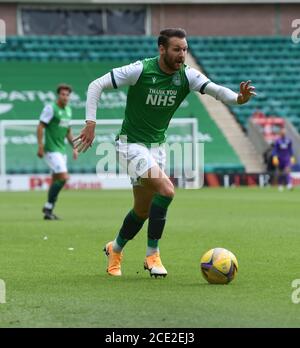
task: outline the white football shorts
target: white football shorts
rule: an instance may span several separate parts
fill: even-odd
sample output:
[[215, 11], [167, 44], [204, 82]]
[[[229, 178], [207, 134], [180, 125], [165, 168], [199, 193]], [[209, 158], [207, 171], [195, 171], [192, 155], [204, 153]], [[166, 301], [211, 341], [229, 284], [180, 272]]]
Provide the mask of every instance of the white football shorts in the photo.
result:
[[123, 170], [130, 176], [132, 185], [135, 186], [140, 186], [140, 177], [144, 174], [151, 168], [157, 165], [164, 171], [165, 167], [166, 159], [166, 154], [164, 144], [158, 145], [154, 147], [149, 148], [142, 144], [134, 143], [124, 143], [119, 138], [116, 142], [116, 149], [119, 162], [121, 165]]
[[67, 155], [59, 152], [46, 152], [44, 156], [45, 160], [47, 164], [51, 170], [52, 173], [56, 174], [60, 173], [64, 173], [68, 172], [67, 167]]

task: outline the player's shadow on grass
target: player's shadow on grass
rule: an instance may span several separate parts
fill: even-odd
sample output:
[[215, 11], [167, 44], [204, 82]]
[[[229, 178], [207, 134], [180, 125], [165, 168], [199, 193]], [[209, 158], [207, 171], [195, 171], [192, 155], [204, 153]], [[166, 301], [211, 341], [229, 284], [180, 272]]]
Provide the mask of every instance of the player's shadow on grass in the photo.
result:
[[141, 272], [138, 274], [124, 274], [120, 277], [113, 277], [106, 274], [84, 275], [80, 276], [81, 281], [87, 284], [95, 285], [96, 282], [102, 285], [108, 284], [116, 282], [121, 285], [122, 284], [126, 285], [127, 284], [139, 284], [143, 283], [148, 284], [152, 284], [156, 285], [157, 284], [161, 285], [165, 284], [169, 286], [172, 284], [176, 283], [176, 286], [183, 288], [196, 288], [202, 287], [207, 288], [205, 287], [217, 286], [212, 284], [200, 282], [194, 282], [196, 281], [190, 282], [179, 282], [177, 278], [171, 276], [164, 278], [155, 278]]
[[158, 284], [162, 285], [163, 283], [170, 285], [170, 280], [172, 279], [164, 278], [165, 279], [151, 277], [148, 275], [141, 272], [138, 274], [124, 274], [120, 277], [116, 277], [110, 276], [106, 274], [102, 274], [78, 275], [77, 278], [78, 283], [84, 284], [86, 285], [95, 286], [95, 284], [99, 284], [102, 286], [108, 285], [114, 283], [118, 283], [118, 287], [122, 287], [121, 283], [125, 286], [129, 284], [139, 284], [143, 283], [147, 285], [148, 284]]
[[198, 287], [205, 288], [219, 288], [221, 289], [225, 287], [225, 288], [235, 286], [235, 284], [214, 284], [199, 282], [194, 282], [188, 283], [186, 282], [182, 284], [176, 284], [176, 286], [184, 288], [200, 288]]
[[189, 288], [221, 288], [229, 286], [231, 287], [235, 284], [210, 284], [201, 280], [197, 281], [191, 279], [191, 282], [185, 278], [184, 280], [180, 279], [175, 275], [171, 276], [170, 275], [165, 278], [158, 278], [150, 277], [150, 275], [145, 272], [141, 271], [135, 274], [133, 273], [128, 274], [124, 273], [121, 277], [114, 277], [109, 275], [105, 273], [83, 274], [77, 276], [78, 284], [83, 284], [93, 286], [96, 284], [103, 286], [114, 283], [118, 283], [118, 286], [122, 287], [121, 284], [125, 286], [129, 284], [153, 284], [154, 286], [157, 284], [161, 285], [166, 284], [166, 286], [174, 285], [178, 288], [188, 289]]

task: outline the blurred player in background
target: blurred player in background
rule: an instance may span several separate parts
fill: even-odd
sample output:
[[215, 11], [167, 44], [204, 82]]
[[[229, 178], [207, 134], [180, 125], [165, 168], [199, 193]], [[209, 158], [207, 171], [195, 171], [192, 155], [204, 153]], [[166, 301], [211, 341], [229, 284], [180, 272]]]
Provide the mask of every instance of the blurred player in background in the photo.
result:
[[[48, 199], [43, 208], [44, 218], [46, 220], [57, 220], [58, 218], [53, 212], [54, 207], [59, 193], [68, 179], [67, 161], [65, 137], [73, 148], [73, 157], [76, 161], [78, 154], [72, 143], [73, 137], [70, 126], [70, 122], [72, 117], [72, 111], [68, 103], [72, 90], [70, 86], [65, 84], [62, 84], [57, 87], [57, 93], [58, 97], [56, 101], [45, 106], [40, 116], [40, 122], [37, 128], [38, 147], [38, 151], [37, 155], [41, 158], [44, 158], [52, 173], [52, 183], [48, 192]], [[45, 131], [45, 143], [44, 140], [44, 129]]]
[[284, 127], [280, 132], [280, 137], [276, 141], [274, 145], [273, 152], [273, 165], [276, 167], [278, 183], [278, 188], [281, 192], [286, 184], [287, 189], [292, 189], [292, 185], [290, 173], [291, 171], [291, 167], [296, 163], [295, 158], [293, 154], [292, 143], [291, 139], [286, 137], [286, 131]]
[[144, 223], [148, 218], [148, 235], [146, 255], [144, 262], [144, 268], [149, 271], [151, 276], [167, 276], [167, 271], [161, 261], [158, 243], [162, 236], [166, 221], [167, 212], [175, 194], [173, 185], [164, 171], [166, 156], [164, 148], [165, 134], [170, 121], [179, 105], [192, 90], [209, 95], [227, 104], [244, 104], [255, 94], [254, 87], [250, 86], [250, 81], [241, 83], [239, 94], [212, 82], [200, 72], [184, 64], [188, 48], [185, 31], [181, 29], [166, 29], [161, 31], [158, 40], [159, 56], [138, 61], [132, 64], [115, 69], [92, 82], [88, 89], [86, 111], [86, 126], [75, 140], [75, 144], [79, 151], [86, 151], [91, 145], [95, 136], [96, 112], [101, 94], [103, 90], [125, 86], [129, 86], [125, 115], [121, 130], [116, 140], [116, 147], [120, 161], [128, 171], [132, 181], [134, 201], [133, 207], [126, 216], [119, 232], [114, 241], [108, 242], [104, 248], [108, 259], [107, 273], [114, 276], [121, 276], [122, 250], [128, 241], [134, 238], [141, 229]]

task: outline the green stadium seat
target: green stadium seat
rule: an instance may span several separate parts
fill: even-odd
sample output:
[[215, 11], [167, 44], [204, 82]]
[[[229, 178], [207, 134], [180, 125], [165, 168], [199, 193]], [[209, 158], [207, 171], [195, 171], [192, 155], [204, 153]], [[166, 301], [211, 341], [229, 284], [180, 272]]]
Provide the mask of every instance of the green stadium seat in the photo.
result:
[[[228, 87], [237, 90], [240, 80], [247, 79], [252, 79], [253, 83], [257, 88], [258, 96], [247, 108], [231, 108], [244, 127], [247, 125], [247, 120], [255, 110], [277, 111], [279, 116], [286, 117], [292, 116], [293, 123], [298, 125], [296, 119], [300, 118], [300, 108], [298, 100], [298, 93], [300, 86], [300, 66], [299, 62], [300, 50], [300, 45], [294, 45], [289, 37], [281, 36], [272, 36], [250, 37], [246, 36], [234, 37], [189, 37], [189, 45], [191, 52], [196, 58], [206, 74], [213, 80]], [[0, 61], [89, 61], [98, 62], [115, 60], [116, 61], [131, 61], [157, 55], [156, 38], [151, 36], [103, 36], [8, 36], [7, 44], [0, 47]]]
[[267, 113], [275, 113], [279, 116], [289, 118], [298, 129], [300, 129], [300, 106], [298, 102], [298, 94], [300, 83], [300, 67], [299, 63], [300, 51], [300, 45], [294, 45], [291, 41], [290, 37], [276, 36], [272, 37], [192, 37], [188, 40], [191, 51], [208, 76], [213, 80], [228, 87], [236, 90], [240, 81], [244, 79], [252, 79], [254, 85], [256, 86], [258, 95], [247, 107], [240, 108], [232, 106], [231, 109], [243, 126], [246, 127], [248, 118], [258, 109]]
[[7, 41], [7, 45], [3, 46], [0, 51], [0, 61], [11, 60], [28, 60], [39, 61], [52, 60], [57, 61], [61, 60], [80, 61], [118, 60], [140, 59], [148, 56], [152, 56], [156, 55], [156, 39], [152, 37], [128, 36], [53, 36], [26, 36], [20, 37], [10, 36]]

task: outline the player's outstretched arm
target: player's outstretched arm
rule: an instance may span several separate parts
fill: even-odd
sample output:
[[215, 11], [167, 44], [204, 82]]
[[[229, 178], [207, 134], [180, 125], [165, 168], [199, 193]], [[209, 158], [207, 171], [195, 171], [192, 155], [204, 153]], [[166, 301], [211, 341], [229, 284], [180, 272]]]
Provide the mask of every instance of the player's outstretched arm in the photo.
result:
[[244, 104], [248, 102], [252, 96], [256, 96], [256, 93], [254, 92], [255, 88], [254, 86], [250, 86], [251, 81], [249, 80], [246, 82], [241, 82], [240, 87], [240, 91], [238, 94], [230, 89], [226, 87], [218, 85], [210, 81], [205, 87], [204, 92], [209, 95], [222, 102], [228, 105]]
[[91, 82], [88, 87], [86, 105], [86, 126], [82, 130], [79, 136], [73, 139], [74, 149], [80, 152], [84, 152], [91, 146], [95, 136], [96, 116], [97, 109], [99, 100], [104, 89], [113, 88], [113, 84], [111, 78], [111, 74], [107, 73], [101, 77]]
[[84, 152], [91, 146], [95, 136], [96, 116], [97, 109], [101, 94], [104, 89], [118, 88], [123, 86], [127, 86], [134, 85], [137, 81], [141, 73], [143, 68], [143, 64], [139, 61], [128, 65], [113, 69], [111, 72], [91, 82], [88, 88], [86, 106], [86, 125], [79, 136], [74, 139], [73, 143], [75, 148], [80, 152]]
[[37, 127], [37, 135], [38, 147], [38, 151], [37, 153], [38, 157], [42, 158], [44, 155], [43, 135], [45, 126], [42, 122], [40, 122]]
[[209, 80], [207, 77], [197, 70], [188, 66], [187, 65], [185, 72], [187, 77], [189, 81], [190, 90], [199, 92], [202, 94], [206, 94], [211, 96], [217, 100], [221, 101], [227, 105], [231, 105], [244, 104], [250, 100], [250, 98], [256, 95], [254, 86], [250, 86], [251, 81], [249, 79], [247, 82], [241, 81], [239, 94], [226, 87], [217, 84]]
[[252, 96], [256, 96], [255, 89], [255, 87], [254, 86], [250, 86], [251, 80], [246, 81], [248, 82], [244, 82], [244, 81], [240, 83], [240, 93], [238, 94], [237, 103], [240, 104], [244, 104], [248, 102], [251, 98]]

